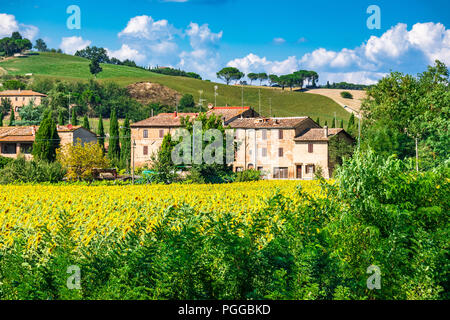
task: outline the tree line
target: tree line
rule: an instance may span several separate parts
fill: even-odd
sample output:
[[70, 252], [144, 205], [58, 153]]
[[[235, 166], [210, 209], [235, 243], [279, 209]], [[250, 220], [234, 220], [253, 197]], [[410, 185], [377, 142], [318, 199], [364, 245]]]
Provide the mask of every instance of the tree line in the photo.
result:
[[[278, 76], [273, 74], [269, 75], [266, 73], [250, 73], [246, 76], [250, 79], [251, 83], [256, 80], [260, 80], [260, 85], [264, 81], [269, 80], [269, 84], [272, 86], [279, 86], [283, 90], [288, 86], [291, 90], [295, 87], [299, 87], [301, 88], [306, 84], [310, 84], [314, 87], [316, 87], [319, 76], [317, 72], [313, 71], [304, 70], [300, 70], [290, 74], [282, 75]], [[226, 82], [228, 86], [232, 81], [236, 81], [236, 84], [240, 80], [245, 77], [245, 73], [241, 72], [238, 68], [232, 67], [226, 67], [221, 70], [216, 74], [218, 78]]]
[[29, 39], [24, 39], [20, 33], [18, 32], [13, 32], [11, 36], [12, 37], [5, 37], [1, 39], [0, 40], [0, 56], [13, 56], [14, 54], [23, 52], [23, 51], [32, 49], [33, 45]]

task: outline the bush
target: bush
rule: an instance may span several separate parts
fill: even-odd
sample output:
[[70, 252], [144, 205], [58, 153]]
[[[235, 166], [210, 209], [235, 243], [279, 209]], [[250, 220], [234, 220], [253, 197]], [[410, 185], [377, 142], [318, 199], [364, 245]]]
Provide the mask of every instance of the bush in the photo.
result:
[[351, 93], [347, 91], [344, 91], [340, 93], [341, 97], [345, 98], [346, 99], [353, 99], [353, 97]]
[[261, 172], [257, 170], [253, 169], [249, 169], [241, 172], [236, 173], [235, 183], [236, 182], [242, 182], [257, 181], [261, 180]]
[[14, 160], [12, 158], [8, 158], [6, 157], [0, 156], [0, 169], [3, 169], [6, 165], [12, 161]]
[[76, 145], [68, 144], [57, 150], [57, 159], [67, 170], [67, 178], [72, 181], [89, 180], [95, 179], [94, 178], [93, 168], [105, 169], [109, 167], [109, 162], [103, 152], [101, 147], [97, 142], [93, 142], [82, 144], [80, 139], [78, 139]]
[[17, 159], [13, 160], [7, 164], [4, 168], [0, 170], [0, 184], [23, 183], [40, 183], [45, 182], [56, 183], [62, 181], [66, 173], [66, 171], [58, 162], [50, 163], [43, 161], [35, 161], [37, 160], [26, 161], [24, 157], [20, 157]]

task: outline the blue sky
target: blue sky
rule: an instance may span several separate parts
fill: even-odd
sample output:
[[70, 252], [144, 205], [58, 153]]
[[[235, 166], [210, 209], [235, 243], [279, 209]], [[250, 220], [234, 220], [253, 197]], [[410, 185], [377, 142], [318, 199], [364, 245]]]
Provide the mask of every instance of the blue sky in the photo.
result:
[[[413, 74], [423, 71], [425, 67], [437, 58], [450, 64], [450, 1], [445, 0], [335, 1], [206, 0], [190, 0], [92, 1], [38, 1], [16, 0], [0, 3], [0, 37], [18, 29], [32, 39], [43, 38], [49, 47], [61, 48], [68, 54], [87, 45], [103, 46], [109, 50], [110, 55], [122, 59], [129, 58], [141, 65], [157, 65], [178, 67], [199, 73], [204, 77], [215, 80], [215, 71], [226, 66], [237, 66], [245, 72], [287, 73], [300, 69], [311, 69], [319, 72], [320, 82], [347, 81], [371, 84], [392, 69]], [[81, 12], [81, 30], [70, 30], [65, 26], [69, 15], [65, 12], [69, 5], [79, 5]], [[377, 5], [381, 11], [381, 29], [368, 29], [366, 22], [370, 15], [366, 11], [370, 5]]]

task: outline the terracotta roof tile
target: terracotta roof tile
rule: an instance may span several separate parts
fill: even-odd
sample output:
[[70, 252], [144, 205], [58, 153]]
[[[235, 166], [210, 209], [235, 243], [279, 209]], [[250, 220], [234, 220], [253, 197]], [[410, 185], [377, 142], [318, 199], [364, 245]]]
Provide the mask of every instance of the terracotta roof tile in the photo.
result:
[[310, 128], [294, 139], [296, 141], [328, 141], [330, 137], [338, 134], [342, 131], [346, 132], [343, 130], [345, 129], [339, 128], [329, 128], [328, 131], [328, 135], [329, 136], [325, 137], [325, 129], [323, 128]]
[[0, 97], [5, 96], [37, 96], [46, 97], [46, 95], [38, 92], [35, 92], [31, 90], [7, 90], [3, 91], [0, 91]]
[[309, 117], [293, 117], [291, 118], [249, 118], [237, 119], [233, 121], [229, 124], [232, 128], [282, 128], [288, 129], [295, 128]]
[[135, 123], [130, 126], [133, 127], [181, 127], [181, 117], [185, 118], [189, 116], [191, 119], [197, 117], [199, 113], [163, 113], [158, 115]]
[[[0, 142], [15, 141], [19, 142], [22, 141], [34, 141], [35, 135], [39, 128], [39, 126], [20, 126], [16, 127], [0, 127]], [[58, 124], [57, 129], [58, 132], [73, 132], [83, 127], [80, 126], [73, 126], [69, 125], [65, 126], [59, 126]], [[90, 132], [94, 134], [96, 133]]]

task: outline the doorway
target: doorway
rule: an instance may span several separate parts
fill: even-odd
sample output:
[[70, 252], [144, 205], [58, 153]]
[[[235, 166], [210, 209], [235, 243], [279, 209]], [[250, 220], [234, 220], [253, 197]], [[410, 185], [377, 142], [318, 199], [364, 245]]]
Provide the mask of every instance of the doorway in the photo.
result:
[[296, 178], [298, 179], [302, 179], [302, 165], [296, 165]]

